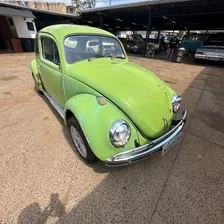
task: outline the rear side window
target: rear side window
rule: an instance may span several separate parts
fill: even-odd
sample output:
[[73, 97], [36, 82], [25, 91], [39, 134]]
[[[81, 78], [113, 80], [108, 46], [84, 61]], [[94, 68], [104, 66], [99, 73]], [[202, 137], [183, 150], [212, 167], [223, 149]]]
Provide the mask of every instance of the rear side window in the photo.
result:
[[42, 52], [43, 58], [56, 64], [59, 65], [60, 63], [58, 51], [58, 49], [54, 40], [50, 38], [46, 37], [42, 37], [41, 39], [42, 47]]

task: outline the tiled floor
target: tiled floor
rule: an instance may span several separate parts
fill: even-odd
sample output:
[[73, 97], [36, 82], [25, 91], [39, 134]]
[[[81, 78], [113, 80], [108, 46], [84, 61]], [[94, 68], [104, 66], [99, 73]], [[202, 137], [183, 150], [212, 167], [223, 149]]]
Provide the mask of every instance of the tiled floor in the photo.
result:
[[38, 224], [47, 223], [116, 223], [163, 224], [167, 223], [212, 224], [224, 224], [224, 77], [224, 68], [213, 65], [201, 65], [179, 64], [157, 60], [130, 58], [132, 62], [143, 66], [153, 72], [166, 82], [183, 97], [185, 106], [189, 111], [188, 123], [185, 129], [183, 141], [162, 158], [160, 153], [146, 160], [128, 167], [117, 169], [106, 168], [103, 163], [99, 162], [92, 166], [85, 165], [74, 152], [67, 130], [62, 121], [46, 100], [34, 91], [33, 82], [30, 72], [29, 63], [34, 56], [33, 54], [0, 54], [0, 160], [0, 223]]

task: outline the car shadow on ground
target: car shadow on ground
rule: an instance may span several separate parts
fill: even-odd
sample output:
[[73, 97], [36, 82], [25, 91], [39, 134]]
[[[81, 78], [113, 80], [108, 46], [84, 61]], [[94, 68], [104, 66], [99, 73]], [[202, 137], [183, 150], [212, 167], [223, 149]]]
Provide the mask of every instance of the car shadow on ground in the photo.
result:
[[[63, 201], [62, 197], [55, 192], [49, 195], [49, 203], [45, 208], [41, 209], [41, 205], [35, 202], [25, 207], [20, 214], [18, 218], [18, 224], [26, 224], [35, 223], [39, 224], [52, 223], [117, 223], [167, 223], [167, 217], [171, 216], [170, 212], [174, 210], [173, 214], [179, 209], [184, 208], [185, 213], [182, 214], [186, 219], [191, 220], [194, 214], [188, 212], [189, 207], [185, 204], [186, 198], [179, 198], [174, 201], [170, 198], [166, 205], [174, 203], [174, 207], [169, 207], [168, 215], [155, 212], [159, 203], [172, 170], [181, 150], [184, 139], [177, 146], [165, 156], [163, 158], [159, 153], [141, 162], [126, 167], [114, 169], [110, 169], [109, 173], [106, 178], [93, 189], [85, 198], [78, 202], [71, 196], [70, 201]], [[184, 133], [188, 132], [188, 129], [193, 117], [202, 93], [203, 89], [195, 88], [195, 83], [197, 86], [197, 80], [207, 82], [207, 75], [209, 75], [209, 68], [204, 68], [195, 78], [183, 92], [182, 96], [185, 100], [185, 105], [189, 110], [189, 114], [187, 124]], [[74, 148], [67, 130], [64, 125], [63, 121], [50, 104], [44, 99], [61, 124], [63, 133], [69, 144]], [[183, 190], [178, 188], [178, 179], [183, 177], [186, 173], [181, 173], [181, 176], [176, 177], [176, 187], [173, 191]], [[200, 186], [197, 188], [184, 188], [185, 191], [200, 191]], [[104, 163], [97, 163], [101, 165], [93, 164], [93, 169], [98, 166], [103, 170]], [[213, 217], [213, 223], [219, 223], [215, 213]], [[190, 204], [196, 209], [197, 204]], [[205, 199], [199, 198], [199, 203]], [[193, 167], [190, 156], [193, 155], [188, 155]], [[197, 223], [189, 221], [188, 223]], [[194, 201], [194, 197], [190, 200]], [[174, 223], [182, 223], [178, 221]]]

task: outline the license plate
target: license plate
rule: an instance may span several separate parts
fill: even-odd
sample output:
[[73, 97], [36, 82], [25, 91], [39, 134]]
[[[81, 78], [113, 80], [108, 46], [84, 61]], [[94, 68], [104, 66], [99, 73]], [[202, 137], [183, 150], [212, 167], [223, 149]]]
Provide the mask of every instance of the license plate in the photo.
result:
[[182, 136], [182, 132], [181, 132], [177, 135], [171, 140], [162, 147], [162, 156], [164, 156], [172, 147], [180, 142]]
[[208, 57], [208, 60], [215, 61], [219, 61], [219, 58], [215, 57]]

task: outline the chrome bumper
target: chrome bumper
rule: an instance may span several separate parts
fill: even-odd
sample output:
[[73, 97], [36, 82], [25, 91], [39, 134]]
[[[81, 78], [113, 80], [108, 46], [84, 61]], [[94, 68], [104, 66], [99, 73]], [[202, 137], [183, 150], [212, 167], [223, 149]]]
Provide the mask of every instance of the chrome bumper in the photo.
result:
[[117, 154], [112, 157], [105, 160], [105, 165], [111, 167], [117, 167], [127, 165], [133, 162], [136, 162], [149, 156], [153, 154], [162, 148], [163, 144], [164, 145], [173, 139], [176, 135], [180, 133], [184, 126], [186, 122], [187, 116], [187, 111], [185, 110], [182, 117], [180, 121], [175, 121], [176, 125], [168, 132], [162, 136], [157, 139], [142, 146], [126, 151]]
[[193, 56], [197, 59], [200, 59], [212, 61], [224, 61], [224, 56], [218, 55], [219, 56], [215, 55], [205, 55], [195, 54], [195, 56]]

